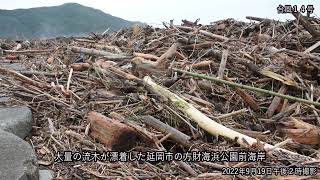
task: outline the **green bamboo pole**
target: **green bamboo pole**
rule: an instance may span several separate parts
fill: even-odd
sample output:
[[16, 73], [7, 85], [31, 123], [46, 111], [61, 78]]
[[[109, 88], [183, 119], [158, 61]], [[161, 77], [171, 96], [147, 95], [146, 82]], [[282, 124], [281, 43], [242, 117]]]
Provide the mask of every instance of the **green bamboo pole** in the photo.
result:
[[319, 107], [320, 107], [320, 103], [318, 102], [308, 100], [291, 96], [282, 94], [267, 90], [250, 86], [245, 85], [232, 82], [221, 79], [216, 78], [211, 76], [207, 76], [207, 75], [190, 72], [184, 70], [173, 68], [173, 71], [179, 72], [188, 75], [199, 78], [206, 79], [220, 83], [226, 84], [232, 87], [238, 87], [249, 90], [267, 94], [271, 95], [276, 96], [290, 100], [304, 103], [313, 105]]

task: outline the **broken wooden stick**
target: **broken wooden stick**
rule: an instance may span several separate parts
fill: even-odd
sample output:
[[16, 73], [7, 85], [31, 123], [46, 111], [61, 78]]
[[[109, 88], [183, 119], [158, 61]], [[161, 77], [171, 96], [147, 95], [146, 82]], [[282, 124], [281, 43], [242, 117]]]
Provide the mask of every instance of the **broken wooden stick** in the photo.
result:
[[35, 81], [30, 78], [25, 76], [18, 72], [5, 68], [0, 67], [0, 71], [1, 73], [10, 75], [17, 79], [18, 79], [22, 82], [35, 86], [41, 88], [50, 88], [52, 87], [48, 84]]
[[222, 41], [227, 41], [230, 39], [228, 38], [227, 37], [215, 34], [212, 33], [207, 31], [201, 30], [199, 30], [200, 33], [204, 35], [212, 38], [215, 39]]
[[[276, 96], [277, 97], [274, 97], [266, 113], [266, 116], [269, 118], [271, 118], [275, 112], [281, 102], [282, 99], [280, 97]], [[286, 85], [281, 85], [283, 86], [279, 89], [278, 93], [281, 94], [285, 94], [287, 90], [287, 89]]]
[[206, 60], [202, 61], [198, 63], [193, 64], [190, 66], [194, 69], [205, 69], [206, 68], [207, 69], [212, 65], [214, 64], [214, 61], [209, 61], [211, 60], [207, 61], [209, 60]]
[[201, 128], [205, 130], [209, 133], [213, 135], [219, 135], [230, 139], [235, 141], [241, 145], [245, 147], [251, 147], [257, 145], [258, 143], [262, 145], [263, 150], [267, 151], [271, 150], [273, 151], [269, 152], [276, 156], [281, 154], [286, 153], [291, 156], [296, 156], [302, 159], [307, 160], [314, 159], [285, 149], [279, 148], [275, 148], [273, 145], [259, 141], [253, 138], [246, 135], [240, 133], [220, 124], [213, 120], [209, 118], [184, 100], [178, 96], [167, 89], [157, 84], [147, 75], [143, 80], [154, 89], [154, 91], [165, 96], [170, 100], [171, 104], [180, 110], [184, 113], [191, 119], [197, 123]]
[[[249, 107], [255, 111], [259, 111], [260, 109], [259, 105], [257, 103], [252, 96], [245, 92], [245, 91], [238, 87], [235, 87], [234, 89], [236, 93], [237, 94], [238, 94]], [[229, 78], [225, 76], [224, 79], [230, 82], [233, 82]]]
[[20, 51], [12, 50], [3, 50], [4, 53], [9, 54], [22, 54], [37, 53], [45, 53], [54, 51], [57, 49], [51, 49], [47, 50], [24, 50]]
[[214, 42], [205, 42], [196, 44], [185, 45], [180, 48], [187, 49], [200, 49], [211, 48], [214, 44]]
[[141, 116], [141, 120], [150, 126], [154, 128], [163, 133], [167, 134], [171, 133], [170, 134], [169, 138], [183, 145], [188, 147], [190, 146], [190, 142], [189, 141], [191, 138], [185, 134], [168, 125], [153, 117], [149, 115], [147, 116]]
[[72, 63], [74, 64], [70, 64], [70, 66], [73, 70], [74, 68], [74, 71], [83, 71], [87, 70], [92, 66], [88, 63]]
[[224, 73], [226, 66], [228, 54], [228, 50], [223, 50], [222, 53], [222, 58], [220, 64], [220, 66], [218, 72], [218, 78], [223, 79]]
[[151, 54], [147, 54], [134, 52], [133, 55], [137, 57], [141, 57], [141, 58], [153, 60], [157, 61], [159, 58], [158, 56]]
[[248, 109], [244, 108], [246, 109], [242, 109], [235, 111], [225, 114], [223, 114], [219, 116], [215, 117], [215, 119], [221, 120], [222, 119], [231, 117], [241, 114], [248, 112]]
[[318, 42], [314, 44], [304, 51], [303, 53], [309, 53], [314, 50], [320, 46], [320, 41], [318, 41]]
[[257, 21], [261, 22], [266, 21], [264, 22], [269, 22], [274, 21], [274, 20], [266, 18], [255, 17], [251, 16], [246, 16], [246, 19]]
[[156, 66], [160, 66], [164, 64], [165, 61], [175, 55], [178, 47], [179, 46], [181, 45], [178, 43], [174, 43], [165, 53], [160, 56], [160, 57], [156, 62]]
[[43, 76], [60, 76], [64, 73], [60, 72], [53, 72], [37, 71], [20, 71], [18, 72], [26, 76], [38, 75]]
[[185, 162], [181, 161], [174, 161], [179, 165], [185, 170], [193, 177], [194, 177], [198, 176], [198, 172], [197, 174], [193, 168], [192, 170], [192, 167]]

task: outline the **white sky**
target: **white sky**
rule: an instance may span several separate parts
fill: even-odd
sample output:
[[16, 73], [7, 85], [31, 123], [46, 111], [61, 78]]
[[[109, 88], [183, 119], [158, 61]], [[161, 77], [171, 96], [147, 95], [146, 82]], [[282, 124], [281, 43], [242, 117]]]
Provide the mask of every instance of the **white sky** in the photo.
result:
[[180, 23], [182, 19], [187, 19], [193, 21], [200, 17], [200, 23], [205, 24], [226, 18], [234, 18], [238, 20], [245, 20], [245, 16], [253, 16], [284, 20], [288, 19], [292, 19], [292, 15], [277, 14], [277, 8], [279, 4], [284, 5], [288, 4], [291, 5], [299, 5], [297, 6], [312, 4], [315, 9], [313, 16], [320, 17], [320, 0], [191, 0], [128, 0], [0, 0], [0, 9], [11, 9], [26, 8], [59, 5], [69, 2], [74, 2], [101, 10], [114, 16], [120, 17], [127, 20], [145, 22], [154, 25], [159, 25], [163, 21], [169, 22], [170, 19], [174, 19], [176, 23]]

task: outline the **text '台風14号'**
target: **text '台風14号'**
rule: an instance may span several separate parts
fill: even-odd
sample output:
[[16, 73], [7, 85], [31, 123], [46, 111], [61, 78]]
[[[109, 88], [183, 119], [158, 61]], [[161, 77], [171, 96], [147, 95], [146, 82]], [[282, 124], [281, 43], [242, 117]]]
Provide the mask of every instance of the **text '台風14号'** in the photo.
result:
[[314, 10], [314, 6], [312, 5], [301, 5], [300, 7], [296, 5], [279, 5], [277, 8], [278, 15], [279, 14], [291, 13], [295, 13], [299, 12], [303, 13], [307, 12], [307, 14], [312, 14]]

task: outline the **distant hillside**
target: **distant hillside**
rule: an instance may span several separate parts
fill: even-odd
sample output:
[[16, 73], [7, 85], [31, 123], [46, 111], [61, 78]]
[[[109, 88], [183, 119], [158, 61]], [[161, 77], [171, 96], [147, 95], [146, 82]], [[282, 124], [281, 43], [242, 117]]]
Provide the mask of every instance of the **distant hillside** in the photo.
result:
[[124, 27], [132, 26], [135, 22], [128, 21], [105, 13], [103, 11], [88, 7], [75, 3], [68, 3], [60, 6], [44, 7], [27, 9], [5, 10], [0, 10], [0, 38], [33, 38], [52, 37], [59, 36], [80, 35], [92, 32], [102, 32], [109, 28], [112, 30], [117, 30]]

